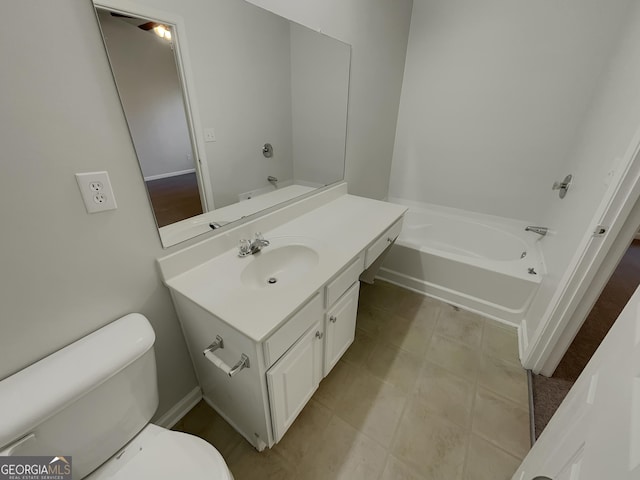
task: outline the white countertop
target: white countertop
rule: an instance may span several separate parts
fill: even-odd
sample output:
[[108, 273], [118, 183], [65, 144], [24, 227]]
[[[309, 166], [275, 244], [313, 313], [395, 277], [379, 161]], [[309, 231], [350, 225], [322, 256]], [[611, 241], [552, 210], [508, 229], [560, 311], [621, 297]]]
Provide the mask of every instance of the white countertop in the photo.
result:
[[262, 253], [240, 258], [235, 247], [181, 274], [165, 280], [167, 286], [188, 298], [209, 312], [256, 342], [263, 341], [316, 292], [399, 218], [403, 215], [408, 207], [350, 195], [344, 195], [271, 230], [263, 230], [264, 237], [273, 243], [263, 251], [297, 241], [294, 237], [306, 237], [305, 243], [312, 244], [320, 257], [319, 264], [296, 282], [271, 285], [259, 289], [241, 285], [238, 272]]

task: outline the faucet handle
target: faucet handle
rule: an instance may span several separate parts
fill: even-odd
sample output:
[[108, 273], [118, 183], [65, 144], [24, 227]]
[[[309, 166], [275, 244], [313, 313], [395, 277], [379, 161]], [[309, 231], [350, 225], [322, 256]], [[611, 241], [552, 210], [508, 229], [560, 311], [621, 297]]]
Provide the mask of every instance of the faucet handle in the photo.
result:
[[264, 246], [268, 246], [270, 242], [264, 238], [263, 234], [260, 232], [256, 232], [255, 235], [255, 241], [263, 245]]
[[243, 257], [248, 255], [251, 254], [251, 241], [248, 239], [240, 239], [239, 244], [239, 249], [238, 256]]

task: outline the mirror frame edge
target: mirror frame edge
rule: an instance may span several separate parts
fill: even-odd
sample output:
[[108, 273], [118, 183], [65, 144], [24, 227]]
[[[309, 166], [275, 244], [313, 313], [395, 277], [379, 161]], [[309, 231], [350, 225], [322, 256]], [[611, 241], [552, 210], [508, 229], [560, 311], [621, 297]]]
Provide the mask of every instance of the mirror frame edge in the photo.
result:
[[[112, 74], [121, 107], [122, 102], [109, 56], [107, 47], [96, 8], [101, 8], [120, 13], [127, 14], [171, 25], [174, 29], [174, 53], [182, 88], [185, 107], [185, 113], [190, 130], [192, 147], [195, 153], [194, 165], [200, 176], [206, 178], [207, 182], [201, 182], [201, 195], [206, 207], [205, 215], [214, 210], [213, 194], [208, 167], [203, 130], [194, 84], [184, 19], [179, 15], [129, 0], [89, 0], [93, 6], [96, 20]], [[349, 47], [349, 61], [347, 77], [347, 100], [345, 124], [345, 144], [341, 179], [309, 192], [238, 219], [218, 229], [198, 234], [174, 243], [166, 242], [163, 238], [152, 207], [151, 208], [161, 246], [164, 250], [172, 249], [178, 245], [186, 246], [203, 241], [278, 210], [321, 193], [340, 184], [347, 183], [346, 179], [348, 144], [348, 131], [349, 109], [351, 102], [352, 52], [353, 46], [345, 41], [330, 37]], [[289, 21], [326, 35], [322, 30], [313, 28], [288, 18]], [[133, 139], [126, 115], [124, 116], [134, 150]], [[138, 160], [141, 176], [144, 183], [142, 168]], [[250, 2], [246, 3], [263, 8]], [[151, 202], [148, 196], [150, 207]]]
[[[199, 183], [200, 196], [205, 208], [205, 213], [215, 209], [202, 126], [195, 86], [192, 81], [193, 76], [184, 19], [176, 14], [126, 0], [90, 0], [94, 10], [96, 19], [112, 74], [119, 101], [123, 108], [121, 97], [118, 88], [98, 14], [97, 9], [101, 8], [118, 13], [127, 14], [171, 25], [174, 31], [173, 48], [177, 71], [180, 80], [186, 119], [189, 127], [190, 141], [194, 154], [193, 164], [198, 176], [202, 179]], [[152, 212], [163, 248], [169, 248], [163, 242], [154, 212]], [[125, 114], [125, 119], [134, 150], [135, 150], [132, 134]], [[138, 160], [141, 174], [144, 182], [144, 176]]]

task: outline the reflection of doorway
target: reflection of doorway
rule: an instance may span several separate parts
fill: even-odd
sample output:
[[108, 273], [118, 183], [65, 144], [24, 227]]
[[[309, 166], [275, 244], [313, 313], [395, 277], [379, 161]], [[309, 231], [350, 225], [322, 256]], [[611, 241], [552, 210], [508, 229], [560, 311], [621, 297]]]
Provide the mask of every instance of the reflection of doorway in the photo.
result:
[[174, 26], [132, 15], [96, 8], [111, 67], [144, 180], [146, 184], [158, 226], [161, 227], [203, 213], [204, 202], [201, 198], [196, 169], [194, 149], [178, 60], [175, 54], [176, 38]]
[[627, 249], [601, 293], [586, 319], [550, 378], [537, 375], [533, 377], [534, 389], [534, 403], [536, 436], [539, 436], [542, 430], [558, 407], [618, 317], [640, 283], [640, 240], [634, 239]]

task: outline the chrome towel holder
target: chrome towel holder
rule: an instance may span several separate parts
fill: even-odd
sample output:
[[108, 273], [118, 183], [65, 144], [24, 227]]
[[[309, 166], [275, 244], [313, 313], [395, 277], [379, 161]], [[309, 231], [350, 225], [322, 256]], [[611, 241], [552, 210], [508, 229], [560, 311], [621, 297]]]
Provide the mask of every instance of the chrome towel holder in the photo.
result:
[[203, 351], [203, 356], [230, 377], [232, 377], [245, 368], [250, 368], [250, 362], [248, 357], [246, 354], [242, 353], [239, 361], [231, 367], [219, 357], [212, 352], [224, 348], [224, 340], [220, 335], [216, 335], [216, 340], [212, 343]]

